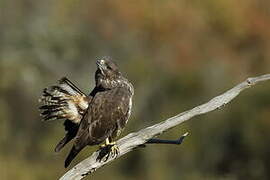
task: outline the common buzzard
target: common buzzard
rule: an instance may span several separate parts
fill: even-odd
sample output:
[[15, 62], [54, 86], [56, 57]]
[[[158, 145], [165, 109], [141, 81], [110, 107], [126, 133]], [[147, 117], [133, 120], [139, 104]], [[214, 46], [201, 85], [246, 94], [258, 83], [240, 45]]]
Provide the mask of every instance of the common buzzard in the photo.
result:
[[66, 134], [64, 138], [56, 145], [55, 150], [57, 152], [61, 150], [70, 140], [74, 139], [74, 143], [70, 152], [65, 161], [65, 167], [67, 167], [79, 152], [87, 145], [98, 145], [105, 142], [101, 147], [109, 147], [111, 151], [118, 153], [118, 148], [113, 140], [118, 136], [125, 126], [130, 116], [132, 104], [132, 98], [134, 91], [132, 84], [127, 79], [123, 77], [116, 64], [107, 58], [104, 58], [96, 61], [97, 69], [95, 75], [96, 86], [88, 96], [84, 93], [65, 77], [60, 80], [58, 84], [44, 89], [41, 99], [42, 106], [40, 106], [42, 116], [44, 121], [60, 119], [66, 119], [64, 123]]

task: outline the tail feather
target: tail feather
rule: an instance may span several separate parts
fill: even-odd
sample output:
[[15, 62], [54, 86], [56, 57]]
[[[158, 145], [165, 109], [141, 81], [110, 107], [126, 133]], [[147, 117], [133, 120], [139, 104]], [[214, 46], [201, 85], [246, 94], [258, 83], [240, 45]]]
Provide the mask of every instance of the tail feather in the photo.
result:
[[57, 144], [55, 148], [55, 152], [59, 152], [67, 143], [75, 137], [79, 128], [79, 124], [74, 123], [68, 120], [67, 119], [64, 123], [65, 128], [65, 132], [66, 130], [67, 132], [64, 138]]
[[42, 111], [40, 116], [42, 116], [44, 121], [54, 120], [59, 119], [68, 119], [76, 123], [79, 123], [82, 117], [82, 116], [88, 107], [89, 99], [87, 95], [86, 95], [77, 87], [70, 81], [65, 77], [59, 80], [59, 84], [55, 85], [49, 87], [44, 89], [40, 101], [42, 104], [39, 109]]
[[58, 144], [57, 144], [55, 148], [55, 152], [59, 152], [69, 141], [73, 139], [73, 137], [72, 137], [67, 134], [66, 135]]
[[65, 165], [64, 165], [66, 169], [70, 164], [72, 160], [73, 160], [82, 149], [83, 148], [77, 149], [74, 147], [76, 146], [73, 146], [67, 157], [65, 161]]

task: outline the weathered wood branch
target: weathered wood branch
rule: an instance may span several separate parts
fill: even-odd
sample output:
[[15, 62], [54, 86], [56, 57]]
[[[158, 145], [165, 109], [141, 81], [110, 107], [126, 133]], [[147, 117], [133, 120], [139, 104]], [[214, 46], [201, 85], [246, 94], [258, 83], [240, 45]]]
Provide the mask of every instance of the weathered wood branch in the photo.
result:
[[227, 104], [238, 95], [242, 91], [262, 81], [270, 80], [270, 74], [266, 74], [261, 76], [249, 78], [248, 79], [222, 94], [212, 99], [208, 102], [204, 104], [198, 106], [190, 110], [181, 113], [164, 121], [136, 132], [131, 133], [117, 141], [117, 144], [119, 148], [120, 152], [117, 157], [109, 157], [106, 162], [102, 161], [97, 161], [97, 157], [98, 157], [101, 150], [96, 151], [89, 157], [78, 164], [63, 175], [60, 179], [63, 180], [76, 180], [81, 179], [87, 175], [92, 173], [99, 168], [120, 157], [138, 147], [144, 144], [148, 141], [155, 136], [159, 135], [168, 130], [190, 119], [195, 116], [201, 115], [214, 110], [222, 108], [223, 106]]
[[158, 139], [152, 138], [147, 141], [146, 144], [169, 144], [180, 145], [184, 139], [188, 134], [188, 132], [187, 132], [181, 136], [180, 137], [179, 139], [175, 140], [168, 140]]

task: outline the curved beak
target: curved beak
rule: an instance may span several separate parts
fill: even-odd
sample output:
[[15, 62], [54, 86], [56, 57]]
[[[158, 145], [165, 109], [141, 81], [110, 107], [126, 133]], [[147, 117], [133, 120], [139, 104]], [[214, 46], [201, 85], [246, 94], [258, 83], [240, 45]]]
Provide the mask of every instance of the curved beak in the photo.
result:
[[96, 61], [97, 66], [98, 70], [99, 68], [103, 75], [105, 73], [103, 72], [105, 68], [105, 60], [101, 59]]

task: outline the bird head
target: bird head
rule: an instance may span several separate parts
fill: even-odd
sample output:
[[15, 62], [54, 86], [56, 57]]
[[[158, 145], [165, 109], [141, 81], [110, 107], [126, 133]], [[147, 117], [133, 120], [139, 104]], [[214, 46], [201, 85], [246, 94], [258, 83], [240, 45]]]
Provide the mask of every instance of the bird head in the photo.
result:
[[117, 65], [112, 61], [108, 58], [104, 57], [106, 58], [104, 58], [97, 60], [96, 65], [97, 63], [97, 69], [95, 77], [96, 81], [96, 83], [98, 86], [102, 86], [104, 88], [116, 87], [118, 81], [122, 78], [122, 76], [119, 70]]

